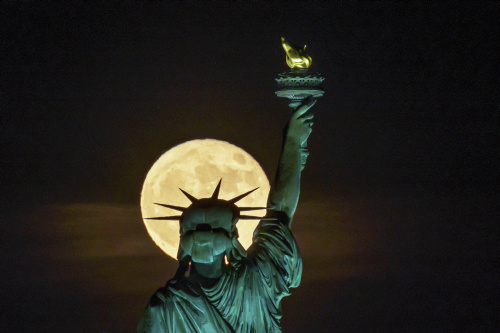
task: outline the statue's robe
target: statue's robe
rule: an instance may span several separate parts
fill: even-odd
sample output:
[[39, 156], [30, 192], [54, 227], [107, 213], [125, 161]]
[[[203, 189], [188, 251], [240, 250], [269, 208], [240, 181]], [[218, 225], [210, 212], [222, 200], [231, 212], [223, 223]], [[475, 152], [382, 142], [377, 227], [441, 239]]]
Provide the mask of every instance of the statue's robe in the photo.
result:
[[261, 221], [256, 229], [252, 245], [249, 249], [247, 257], [237, 269], [228, 265], [224, 274], [210, 287], [202, 286], [185, 277], [176, 281], [169, 281], [165, 287], [158, 290], [153, 296], [142, 317], [138, 327], [138, 332], [215, 332], [219, 333], [232, 332], [281, 332], [280, 320], [282, 315], [280, 302], [283, 297], [290, 295], [289, 289], [299, 285], [302, 271], [302, 261], [298, 247], [288, 226], [281, 222], [275, 221]]

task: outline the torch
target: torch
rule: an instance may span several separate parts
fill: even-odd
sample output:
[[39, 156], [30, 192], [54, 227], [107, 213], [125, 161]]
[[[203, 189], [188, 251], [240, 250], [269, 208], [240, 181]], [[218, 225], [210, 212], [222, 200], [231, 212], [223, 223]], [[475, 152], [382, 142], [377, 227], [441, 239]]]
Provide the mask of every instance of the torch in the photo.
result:
[[306, 46], [299, 48], [292, 46], [282, 37], [282, 45], [286, 53], [286, 64], [290, 67], [290, 71], [279, 74], [276, 79], [278, 86], [278, 91], [275, 92], [278, 97], [284, 97], [289, 99], [289, 107], [294, 111], [306, 98], [311, 97], [317, 98], [323, 96], [324, 92], [322, 87], [322, 83], [324, 80], [320, 73], [313, 73], [308, 71], [312, 63], [312, 58], [305, 52]]

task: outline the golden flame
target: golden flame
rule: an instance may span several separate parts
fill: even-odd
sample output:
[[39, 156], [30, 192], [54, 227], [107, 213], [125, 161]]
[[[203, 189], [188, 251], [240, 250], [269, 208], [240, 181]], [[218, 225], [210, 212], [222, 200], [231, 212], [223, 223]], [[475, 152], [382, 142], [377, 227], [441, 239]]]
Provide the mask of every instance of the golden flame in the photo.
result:
[[306, 45], [301, 49], [295, 49], [286, 41], [284, 37], [281, 37], [282, 45], [286, 53], [286, 61], [288, 65], [291, 69], [298, 68], [309, 68], [312, 63], [312, 59], [309, 55], [305, 53]]

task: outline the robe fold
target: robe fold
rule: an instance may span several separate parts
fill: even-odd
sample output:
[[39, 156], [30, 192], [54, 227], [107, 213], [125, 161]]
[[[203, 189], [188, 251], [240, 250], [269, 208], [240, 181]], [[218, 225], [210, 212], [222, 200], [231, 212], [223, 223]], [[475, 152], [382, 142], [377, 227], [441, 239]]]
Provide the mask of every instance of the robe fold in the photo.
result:
[[212, 332], [216, 333], [235, 332], [249, 333], [254, 332], [281, 332], [280, 320], [282, 315], [280, 302], [283, 297], [290, 295], [290, 288], [299, 286], [302, 270], [302, 261], [298, 247], [288, 226], [278, 220], [264, 220], [259, 223], [254, 234], [253, 243], [248, 250], [248, 255], [237, 268], [229, 265], [222, 276], [212, 285], [208, 287], [201, 286], [186, 277], [176, 280], [170, 280], [165, 287], [161, 288], [154, 294], [143, 315], [138, 327], [137, 333], [190, 332]]

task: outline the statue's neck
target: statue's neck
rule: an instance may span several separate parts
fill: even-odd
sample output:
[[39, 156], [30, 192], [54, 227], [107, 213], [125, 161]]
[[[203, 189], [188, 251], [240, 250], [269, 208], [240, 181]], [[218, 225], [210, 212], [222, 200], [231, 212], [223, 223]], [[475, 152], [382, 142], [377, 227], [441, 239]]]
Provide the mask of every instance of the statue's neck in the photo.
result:
[[200, 263], [192, 262], [189, 276], [192, 280], [196, 281], [201, 282], [206, 279], [216, 279], [220, 277], [224, 273], [225, 267], [224, 256], [224, 252], [223, 254], [218, 255], [212, 263]]

